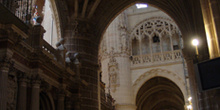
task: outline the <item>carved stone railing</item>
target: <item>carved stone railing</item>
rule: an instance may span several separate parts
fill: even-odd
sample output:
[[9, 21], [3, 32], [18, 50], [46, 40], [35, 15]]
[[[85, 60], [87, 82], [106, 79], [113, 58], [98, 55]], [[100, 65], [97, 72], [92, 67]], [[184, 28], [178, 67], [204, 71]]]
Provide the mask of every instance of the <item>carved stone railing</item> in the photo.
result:
[[43, 39], [42, 48], [42, 52], [48, 57], [52, 60], [57, 62], [63, 65], [65, 65], [65, 59], [64, 61], [65, 57], [64, 59], [63, 56], [62, 57], [60, 52], [57, 51], [59, 50], [57, 50], [44, 40]]
[[131, 64], [133, 65], [144, 64], [149, 64], [151, 65], [157, 63], [162, 63], [173, 62], [180, 61], [182, 60], [181, 56], [182, 54], [181, 50], [174, 50], [176, 51], [171, 51], [160, 53], [156, 53], [150, 54], [140, 55], [132, 56], [132, 60]]
[[[2, 30], [2, 34], [7, 34], [5, 35], [0, 36], [2, 40], [0, 44], [9, 43], [11, 49], [16, 54], [13, 59], [15, 62], [19, 62], [19, 64], [23, 64], [22, 66], [28, 66], [25, 68], [35, 68], [35, 62], [43, 62], [43, 65], [48, 65], [46, 66], [54, 69], [52, 70], [51, 71], [51, 72], [59, 74], [63, 73], [61, 72], [57, 72], [57, 70], [62, 71], [68, 75], [75, 75], [75, 73], [72, 67], [71, 69], [69, 65], [67, 66], [65, 62], [65, 56], [63, 56], [63, 53], [58, 50], [54, 48], [43, 39], [43, 34], [45, 31], [41, 25], [30, 27], [32, 26], [28, 26], [12, 13], [4, 6], [3, 6], [2, 2], [7, 2], [3, 0], [0, 0], [0, 15], [4, 15], [0, 17], [0, 30]], [[5, 46], [0, 47], [4, 49]]]
[[26, 24], [30, 23], [32, 8], [33, 0], [0, 0], [0, 4], [7, 8], [7, 9], [21, 20], [25, 23], [28, 23]]
[[115, 109], [114, 101], [113, 97], [108, 93], [107, 94], [105, 90], [106, 86], [105, 88], [105, 83], [100, 80], [100, 97], [101, 101], [100, 99], [101, 103], [101, 110], [115, 110], [114, 107]]

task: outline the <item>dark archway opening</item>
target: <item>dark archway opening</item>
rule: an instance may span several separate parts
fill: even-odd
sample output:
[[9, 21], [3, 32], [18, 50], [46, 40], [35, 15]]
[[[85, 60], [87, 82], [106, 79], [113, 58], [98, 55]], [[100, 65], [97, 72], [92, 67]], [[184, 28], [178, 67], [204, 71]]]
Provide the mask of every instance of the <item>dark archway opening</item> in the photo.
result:
[[137, 110], [184, 110], [184, 97], [181, 91], [177, 85], [168, 79], [161, 77], [156, 77], [147, 81], [140, 89], [137, 95], [136, 100]]
[[49, 97], [46, 93], [42, 92], [40, 94], [40, 110], [53, 110], [52, 103]]

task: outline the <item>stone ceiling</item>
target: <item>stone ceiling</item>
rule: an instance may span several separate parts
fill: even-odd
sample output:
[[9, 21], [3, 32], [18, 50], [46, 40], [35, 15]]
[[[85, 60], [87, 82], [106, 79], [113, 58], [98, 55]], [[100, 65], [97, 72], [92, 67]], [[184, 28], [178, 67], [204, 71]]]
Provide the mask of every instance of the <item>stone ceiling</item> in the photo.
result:
[[[180, 29], [183, 34], [189, 33], [192, 32], [197, 32], [205, 29], [199, 29], [195, 27], [204, 27], [203, 24], [202, 14], [200, 8], [200, 4], [199, 0], [57, 0], [57, 5], [62, 23], [61, 26], [65, 27], [65, 25], [74, 20], [82, 20], [87, 22], [90, 23], [92, 32], [96, 36], [95, 38], [97, 42], [99, 42], [103, 35], [105, 30], [113, 19], [121, 12], [127, 8], [139, 2], [142, 3], [146, 3], [159, 9], [160, 9], [169, 15], [176, 23]], [[190, 35], [186, 35], [184, 36], [188, 36]], [[205, 35], [204, 33], [201, 34]], [[188, 38], [186, 41], [189, 40]]]

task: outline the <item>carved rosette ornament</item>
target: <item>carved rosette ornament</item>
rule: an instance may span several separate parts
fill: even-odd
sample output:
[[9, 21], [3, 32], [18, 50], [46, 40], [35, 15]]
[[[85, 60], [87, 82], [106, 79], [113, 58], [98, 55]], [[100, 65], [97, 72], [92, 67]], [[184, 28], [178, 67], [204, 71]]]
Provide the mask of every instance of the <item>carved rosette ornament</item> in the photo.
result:
[[108, 64], [109, 79], [109, 87], [112, 92], [115, 92], [116, 91], [116, 87], [120, 86], [119, 85], [119, 71], [118, 64], [115, 58], [113, 56], [112, 58], [111, 56], [110, 61]]

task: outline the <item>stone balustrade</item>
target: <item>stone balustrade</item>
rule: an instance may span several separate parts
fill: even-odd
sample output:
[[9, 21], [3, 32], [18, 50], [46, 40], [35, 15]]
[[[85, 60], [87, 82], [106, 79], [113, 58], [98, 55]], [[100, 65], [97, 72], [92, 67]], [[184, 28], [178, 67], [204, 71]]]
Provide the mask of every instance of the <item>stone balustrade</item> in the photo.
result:
[[161, 53], [157, 53], [149, 54], [140, 55], [132, 56], [132, 63], [131, 61], [132, 66], [136, 65], [143, 64], [151, 65], [159, 63], [161, 64], [162, 63], [174, 62], [181, 61], [182, 59], [182, 54], [181, 50], [176, 50], [174, 51], [169, 51]]

